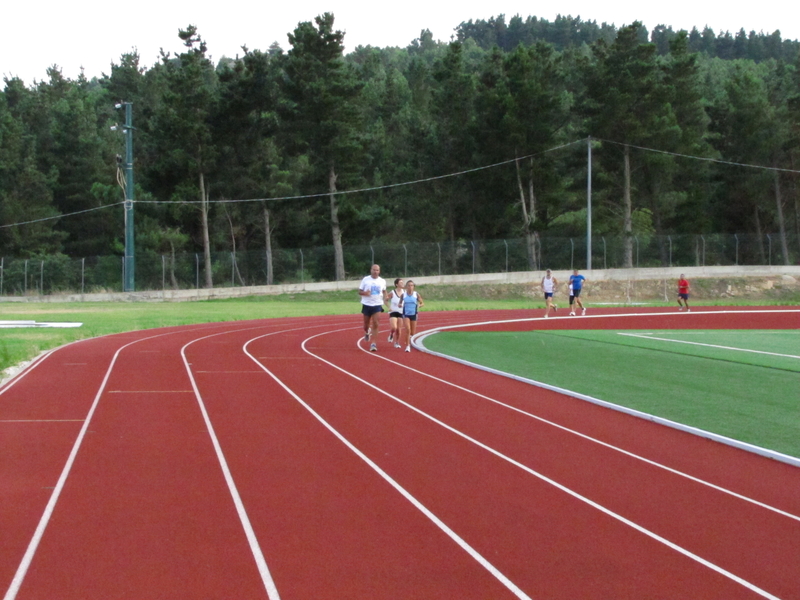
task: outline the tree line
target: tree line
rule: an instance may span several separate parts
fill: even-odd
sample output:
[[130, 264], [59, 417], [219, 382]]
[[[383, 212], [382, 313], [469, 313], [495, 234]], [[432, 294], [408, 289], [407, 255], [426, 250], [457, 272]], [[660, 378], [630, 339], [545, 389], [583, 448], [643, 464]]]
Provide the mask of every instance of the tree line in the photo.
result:
[[[800, 56], [796, 43], [769, 36], [747, 36], [756, 55], [724, 55], [717, 35], [713, 52], [693, 41], [696, 31], [647, 30], [638, 22], [618, 29], [566, 17], [554, 21], [514, 18], [462, 23], [451, 42], [437, 42], [426, 29], [405, 48], [358, 47], [347, 55], [332, 13], [299, 24], [288, 36], [288, 51], [275, 42], [265, 51], [242, 47], [242, 55], [212, 61], [208, 44], [193, 25], [179, 32], [181, 51], [163, 52], [156, 65], [143, 66], [136, 52], [126, 53], [102, 77], [65, 79], [56, 65], [48, 69], [48, 79], [28, 86], [18, 78], [6, 78], [0, 98], [0, 254], [25, 258], [56, 254], [77, 257], [124, 253], [119, 162], [125, 142], [111, 126], [124, 118], [113, 106], [121, 101], [133, 103], [137, 252], [175, 253], [225, 251], [334, 246], [337, 280], [346, 277], [343, 246], [376, 242], [420, 242], [523, 237], [528, 240], [530, 265], [536, 264], [536, 239], [542, 236], [580, 236], [586, 233], [587, 150], [592, 150], [593, 235], [613, 235], [709, 233], [780, 233], [785, 263], [799, 252], [790, 242], [800, 234], [798, 179], [800, 140]], [[205, 285], [213, 285], [208, 267]]]

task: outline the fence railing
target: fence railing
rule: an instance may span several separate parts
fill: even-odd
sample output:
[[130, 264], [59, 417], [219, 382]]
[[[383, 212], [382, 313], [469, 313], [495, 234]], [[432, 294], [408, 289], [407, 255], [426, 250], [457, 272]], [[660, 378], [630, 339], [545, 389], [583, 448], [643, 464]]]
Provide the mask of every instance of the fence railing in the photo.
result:
[[[550, 269], [587, 269], [586, 238], [564, 238], [536, 237], [531, 252], [525, 239], [512, 239], [425, 243], [417, 242], [344, 246], [344, 263], [348, 278], [360, 279], [374, 262], [380, 264], [386, 278], [418, 276], [489, 273]], [[776, 233], [760, 236], [744, 234], [708, 234], [702, 235], [634, 236], [629, 241], [633, 267], [764, 265], [785, 265], [780, 238]], [[27, 259], [0, 257], [0, 295], [36, 295], [122, 291], [124, 265], [122, 256], [72, 258], [62, 255], [50, 255]], [[268, 255], [262, 251], [212, 253], [211, 274], [214, 287], [228, 287], [330, 281], [334, 279], [334, 252], [331, 246], [299, 249], [278, 249], [271, 252], [273, 280], [268, 282]], [[184, 253], [173, 256], [140, 250], [136, 256], [135, 288], [139, 291], [169, 289], [193, 289], [205, 286], [205, 268], [202, 254]], [[594, 236], [592, 247], [592, 267], [596, 269], [625, 268], [625, 238]], [[789, 250], [788, 264], [800, 262], [800, 240], [794, 233], [786, 237]]]

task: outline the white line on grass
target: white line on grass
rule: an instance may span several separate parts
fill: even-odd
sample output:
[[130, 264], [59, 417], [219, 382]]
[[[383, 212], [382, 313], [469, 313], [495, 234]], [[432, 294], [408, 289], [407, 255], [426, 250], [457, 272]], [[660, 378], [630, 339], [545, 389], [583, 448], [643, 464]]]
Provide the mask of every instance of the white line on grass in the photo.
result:
[[621, 332], [617, 332], [618, 335], [638, 338], [677, 343], [700, 346], [727, 350], [744, 352], [788, 358], [800, 359], [800, 356], [794, 355], [777, 353], [741, 348], [704, 343], [666, 338], [656, 337], [652, 335], [647, 335]]

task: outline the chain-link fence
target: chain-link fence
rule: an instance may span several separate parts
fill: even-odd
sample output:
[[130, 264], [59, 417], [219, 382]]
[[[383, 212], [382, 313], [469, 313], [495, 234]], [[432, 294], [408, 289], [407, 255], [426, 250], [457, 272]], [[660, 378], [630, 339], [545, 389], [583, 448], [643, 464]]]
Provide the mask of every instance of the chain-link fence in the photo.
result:
[[[490, 273], [551, 269], [587, 269], [586, 238], [536, 237], [530, 247], [525, 239], [467, 241], [432, 243], [385, 243], [344, 247], [344, 264], [348, 279], [360, 279], [373, 263], [379, 263], [387, 277]], [[631, 266], [636, 268], [680, 266], [786, 265], [779, 235], [706, 235], [634, 236], [629, 238], [595, 236], [592, 241], [592, 267], [596, 269], [626, 268], [625, 255], [631, 256]], [[121, 256], [90, 257], [77, 259], [56, 255], [25, 259], [0, 257], [0, 295], [42, 295], [58, 293], [122, 292], [124, 263]], [[213, 253], [211, 257], [211, 278], [214, 287], [226, 287], [331, 281], [335, 272], [333, 246], [301, 249], [276, 249], [269, 256], [263, 251]], [[135, 288], [139, 291], [169, 289], [190, 289], [206, 287], [205, 261], [202, 254], [161, 255], [153, 252], [138, 252], [135, 258]], [[787, 235], [788, 265], [800, 263], [800, 245], [797, 234]], [[270, 257], [272, 265], [272, 282], [268, 279]]]

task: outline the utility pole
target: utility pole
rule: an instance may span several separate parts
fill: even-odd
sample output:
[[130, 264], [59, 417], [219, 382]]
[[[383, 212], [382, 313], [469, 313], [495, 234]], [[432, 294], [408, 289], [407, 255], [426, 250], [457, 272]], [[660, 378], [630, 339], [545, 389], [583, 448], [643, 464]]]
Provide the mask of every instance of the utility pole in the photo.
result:
[[120, 102], [114, 106], [118, 109], [125, 107], [125, 123], [124, 128], [126, 152], [124, 161], [125, 183], [124, 189], [125, 193], [124, 212], [125, 234], [125, 247], [123, 291], [132, 293], [135, 289], [135, 257], [134, 234], [134, 192], [133, 169], [133, 146], [132, 103], [128, 102]]
[[590, 135], [587, 139], [588, 154], [587, 159], [587, 261], [586, 270], [592, 270], [592, 201], [591, 197], [592, 193], [592, 140]]

